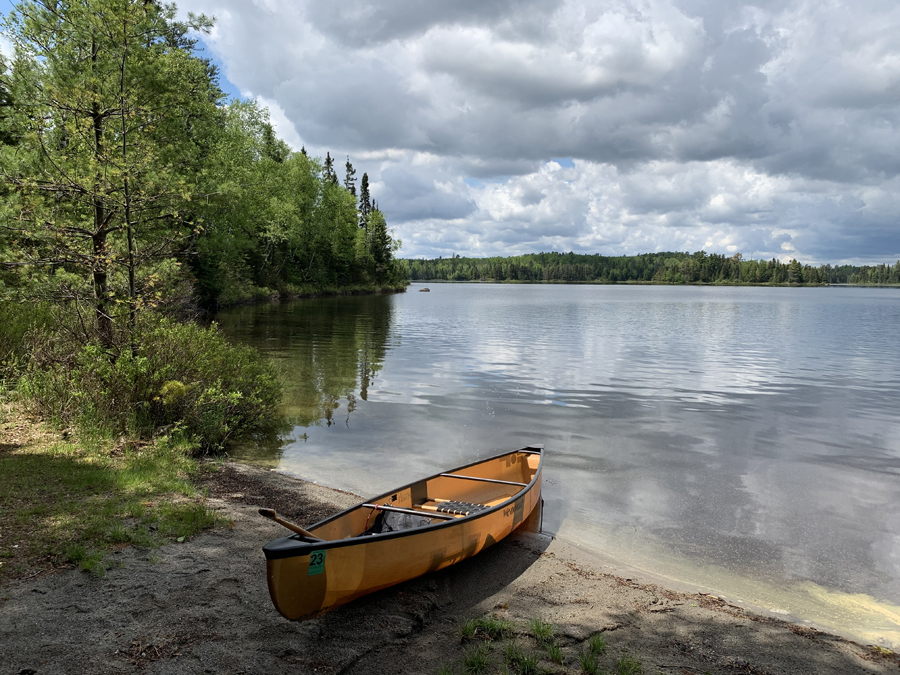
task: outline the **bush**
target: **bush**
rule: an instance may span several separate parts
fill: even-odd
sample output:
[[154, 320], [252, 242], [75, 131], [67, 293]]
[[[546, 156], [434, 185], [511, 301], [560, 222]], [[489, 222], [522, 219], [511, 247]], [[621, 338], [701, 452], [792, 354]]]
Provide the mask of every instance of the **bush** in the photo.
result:
[[75, 424], [88, 433], [123, 434], [146, 438], [166, 430], [183, 435], [206, 451], [222, 448], [230, 439], [271, 426], [281, 393], [274, 367], [250, 347], [230, 345], [215, 325], [205, 328], [192, 323], [182, 324], [166, 318], [145, 315], [135, 329], [127, 333], [127, 343], [118, 348], [106, 348], [95, 342], [82, 343], [68, 338], [65, 331], [45, 332], [33, 340], [33, 363], [18, 385], [26, 405], [61, 425]]
[[11, 301], [2, 301], [0, 305], [0, 380], [14, 377], [20, 369], [28, 352], [26, 337], [31, 331], [43, 329], [52, 324], [52, 315], [49, 307], [40, 303], [19, 303]]

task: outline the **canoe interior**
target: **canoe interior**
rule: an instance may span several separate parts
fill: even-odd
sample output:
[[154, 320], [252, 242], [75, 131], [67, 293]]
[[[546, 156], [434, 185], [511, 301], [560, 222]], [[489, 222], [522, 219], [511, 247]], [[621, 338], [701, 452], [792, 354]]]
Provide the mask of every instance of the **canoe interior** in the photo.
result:
[[[492, 507], [507, 501], [521, 492], [533, 479], [540, 465], [540, 452], [525, 450], [509, 453], [446, 472], [458, 475], [517, 483], [520, 485], [480, 481], [442, 475], [437, 475], [421, 480], [371, 499], [365, 502], [412, 510], [431, 518], [434, 524], [444, 523], [446, 518], [432, 517], [439, 511], [441, 503], [458, 502]], [[309, 532], [326, 542], [361, 536], [372, 525], [375, 515], [372, 509], [361, 504], [308, 528]]]

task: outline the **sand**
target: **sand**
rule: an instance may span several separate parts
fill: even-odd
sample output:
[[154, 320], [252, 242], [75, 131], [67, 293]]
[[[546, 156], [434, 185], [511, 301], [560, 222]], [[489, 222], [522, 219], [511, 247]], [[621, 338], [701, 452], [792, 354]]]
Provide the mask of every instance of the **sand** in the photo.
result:
[[272, 507], [306, 525], [360, 500], [355, 496], [245, 465], [226, 464], [208, 480], [210, 505], [233, 522], [233, 527], [213, 530], [185, 542], [152, 550], [124, 549], [109, 556], [114, 566], [101, 578], [73, 569], [0, 587], [0, 674], [61, 673], [436, 673], [443, 665], [460, 674], [465, 651], [484, 644], [490, 651], [490, 672], [503, 672], [502, 644], [460, 641], [460, 622], [488, 614], [510, 621], [517, 635], [511, 638], [524, 650], [538, 653], [538, 646], [528, 635], [527, 621], [537, 618], [556, 626], [563, 665], [543, 659], [539, 665], [545, 672], [580, 673], [579, 655], [590, 635], [603, 632], [609, 649], [597, 661], [608, 670], [626, 653], [640, 660], [646, 674], [810, 674], [899, 673], [900, 663], [895, 655], [797, 625], [754, 614], [712, 596], [681, 593], [611, 573], [564, 542], [531, 533], [516, 534], [470, 560], [366, 597], [310, 622], [295, 623], [282, 619], [268, 599], [262, 545], [286, 531], [256, 514], [258, 506]]

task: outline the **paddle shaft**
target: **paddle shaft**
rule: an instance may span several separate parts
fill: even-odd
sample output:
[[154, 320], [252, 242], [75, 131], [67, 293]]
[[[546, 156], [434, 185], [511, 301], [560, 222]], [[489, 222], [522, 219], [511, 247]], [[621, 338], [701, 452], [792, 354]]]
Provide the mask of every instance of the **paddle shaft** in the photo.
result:
[[303, 528], [278, 516], [275, 510], [271, 509], [259, 508], [259, 514], [280, 524], [290, 530], [305, 537], [321, 541], [321, 539], [312, 534]]

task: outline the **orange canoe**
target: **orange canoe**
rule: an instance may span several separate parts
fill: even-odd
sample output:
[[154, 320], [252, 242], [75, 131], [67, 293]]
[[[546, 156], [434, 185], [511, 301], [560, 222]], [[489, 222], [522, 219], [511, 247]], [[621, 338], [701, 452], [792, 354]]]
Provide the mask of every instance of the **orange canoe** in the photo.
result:
[[305, 533], [277, 539], [264, 546], [269, 591], [277, 610], [289, 620], [304, 620], [320, 615], [359, 597], [461, 561], [504, 538], [533, 515], [540, 514], [543, 446], [529, 446], [446, 471], [385, 493], [302, 530]]

